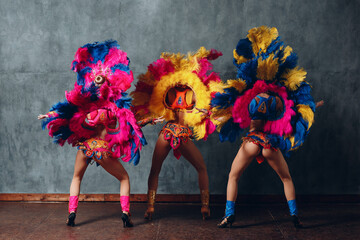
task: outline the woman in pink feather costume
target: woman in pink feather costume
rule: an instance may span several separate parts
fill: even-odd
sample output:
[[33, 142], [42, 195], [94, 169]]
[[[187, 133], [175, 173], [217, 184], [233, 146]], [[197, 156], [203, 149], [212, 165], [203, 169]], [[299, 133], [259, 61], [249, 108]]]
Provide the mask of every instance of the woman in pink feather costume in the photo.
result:
[[130, 87], [134, 77], [129, 67], [129, 60], [126, 53], [122, 51], [116, 41], [109, 40], [101, 43], [86, 44], [77, 51], [71, 68], [79, 74], [73, 90], [66, 92], [66, 101], [57, 103], [53, 106], [47, 115], [38, 115], [38, 119], [44, 119], [43, 128], [48, 127], [50, 137], [55, 137], [55, 142], [62, 146], [66, 142], [78, 148], [75, 162], [74, 173], [70, 188], [69, 209], [69, 214], [66, 225], [74, 226], [80, 191], [81, 181], [89, 163], [95, 161], [97, 165], [100, 165], [110, 174], [120, 181], [120, 201], [123, 213], [121, 217], [123, 221], [124, 227], [133, 227], [130, 217], [130, 183], [128, 174], [117, 158], [121, 158], [125, 162], [133, 162], [136, 166], [139, 161], [139, 151], [146, 142], [133, 114], [129, 109], [131, 100], [125, 92]]

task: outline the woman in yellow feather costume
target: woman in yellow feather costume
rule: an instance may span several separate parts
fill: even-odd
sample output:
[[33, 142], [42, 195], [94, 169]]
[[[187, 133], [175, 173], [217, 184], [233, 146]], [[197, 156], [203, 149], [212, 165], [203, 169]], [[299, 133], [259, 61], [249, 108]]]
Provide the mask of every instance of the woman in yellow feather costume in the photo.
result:
[[145, 218], [151, 220], [154, 212], [155, 197], [158, 184], [158, 178], [163, 162], [171, 149], [172, 148], [177, 159], [182, 155], [194, 166], [198, 173], [199, 183], [202, 205], [201, 212], [204, 219], [210, 216], [209, 203], [209, 184], [206, 166], [203, 158], [200, 152], [193, 142], [188, 140], [194, 138], [197, 140], [202, 139], [206, 139], [215, 129], [215, 125], [210, 117], [210, 104], [213, 93], [214, 95], [221, 82], [219, 76], [213, 72], [208, 73], [212, 68], [210, 61], [215, 59], [223, 54], [213, 49], [209, 51], [202, 47], [195, 53], [188, 53], [186, 56], [182, 54], [162, 53], [160, 58], [149, 65], [146, 73], [139, 76], [139, 80], [136, 86], [136, 90], [131, 94], [133, 98], [133, 109], [139, 125], [143, 126], [149, 123], [153, 124], [158, 121], [165, 119], [167, 123], [160, 132], [154, 151], [151, 169], [148, 181], [148, 208], [145, 214]]

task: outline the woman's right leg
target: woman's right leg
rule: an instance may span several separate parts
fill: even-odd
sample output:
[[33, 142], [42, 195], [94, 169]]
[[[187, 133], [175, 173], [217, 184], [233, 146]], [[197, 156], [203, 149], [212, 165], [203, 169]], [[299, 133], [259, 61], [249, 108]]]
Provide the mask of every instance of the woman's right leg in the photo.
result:
[[260, 148], [256, 144], [249, 142], [244, 142], [238, 152], [232, 164], [231, 170], [229, 174], [228, 182], [227, 187], [227, 199], [226, 206], [225, 215], [222, 221], [218, 226], [219, 228], [226, 227], [229, 222], [231, 225], [234, 220], [235, 214], [235, 202], [237, 197], [238, 187], [238, 181], [240, 177], [244, 171], [251, 162], [260, 152]]
[[154, 212], [154, 208], [156, 192], [158, 185], [158, 179], [161, 169], [163, 163], [166, 157], [171, 149], [171, 147], [168, 141], [164, 139], [163, 135], [161, 134], [160, 134], [156, 143], [152, 159], [152, 164], [150, 172], [148, 179], [148, 207], [146, 211], [144, 216], [145, 218], [150, 220], [152, 219], [152, 215]]
[[284, 188], [284, 192], [288, 203], [290, 214], [295, 227], [300, 228], [302, 227], [302, 224], [299, 219], [297, 209], [295, 197], [295, 189], [289, 170], [288, 166], [280, 150], [275, 151], [271, 149], [263, 149], [262, 153], [263, 155], [267, 160], [269, 164], [276, 172], [280, 178], [283, 183]]
[[109, 173], [113, 176], [120, 181], [120, 202], [122, 210], [123, 213], [121, 217], [123, 221], [123, 226], [126, 227], [133, 227], [133, 224], [130, 218], [130, 182], [128, 174], [118, 159], [116, 159], [109, 157], [110, 158], [105, 158], [96, 161]]
[[77, 210], [78, 202], [78, 197], [80, 193], [80, 188], [81, 182], [88, 165], [87, 162], [87, 158], [81, 150], [78, 150], [76, 157], [74, 169], [74, 172], [72, 180], [70, 187], [69, 209], [69, 214], [70, 214], [67, 221], [67, 225], [71, 226], [75, 225], [74, 221], [76, 216], [75, 214]]

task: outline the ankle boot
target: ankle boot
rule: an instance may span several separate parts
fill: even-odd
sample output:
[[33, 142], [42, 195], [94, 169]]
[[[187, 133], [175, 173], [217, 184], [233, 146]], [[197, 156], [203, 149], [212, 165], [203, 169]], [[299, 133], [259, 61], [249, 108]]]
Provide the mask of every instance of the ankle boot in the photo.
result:
[[147, 198], [148, 196], [148, 207], [144, 215], [144, 218], [150, 220], [152, 220], [152, 216], [154, 213], [154, 207], [156, 194], [156, 190], [149, 190], [148, 193]]
[[203, 220], [208, 219], [210, 217], [209, 200], [209, 190], [201, 190], [201, 201], [202, 205], [201, 209], [201, 213], [203, 217]]

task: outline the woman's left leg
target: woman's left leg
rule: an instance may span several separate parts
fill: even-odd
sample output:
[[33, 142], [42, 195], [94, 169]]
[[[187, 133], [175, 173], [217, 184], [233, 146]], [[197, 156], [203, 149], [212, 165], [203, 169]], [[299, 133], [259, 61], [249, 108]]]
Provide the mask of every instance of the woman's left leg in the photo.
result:
[[210, 217], [209, 201], [209, 182], [207, 170], [206, 165], [202, 156], [200, 152], [193, 142], [189, 140], [185, 143], [181, 143], [181, 144], [178, 149], [183, 156], [192, 164], [198, 173], [198, 179], [201, 196], [201, 200], [202, 204], [201, 212], [203, 216], [203, 220]]
[[99, 161], [97, 161], [105, 170], [116, 178], [120, 181], [120, 201], [123, 213], [122, 216], [123, 224], [124, 222], [124, 227], [132, 227], [133, 225], [129, 217], [130, 207], [130, 184], [129, 177], [126, 171], [122, 165], [117, 159], [111, 158], [105, 158]]
[[263, 149], [262, 151], [262, 155], [266, 158], [269, 164], [276, 172], [280, 178], [283, 183], [284, 188], [284, 192], [288, 203], [290, 214], [292, 216], [295, 227], [301, 227], [302, 225], [298, 218], [298, 214], [295, 197], [295, 188], [291, 177], [290, 174], [288, 166], [280, 150], [274, 151], [276, 150], [270, 149]]

